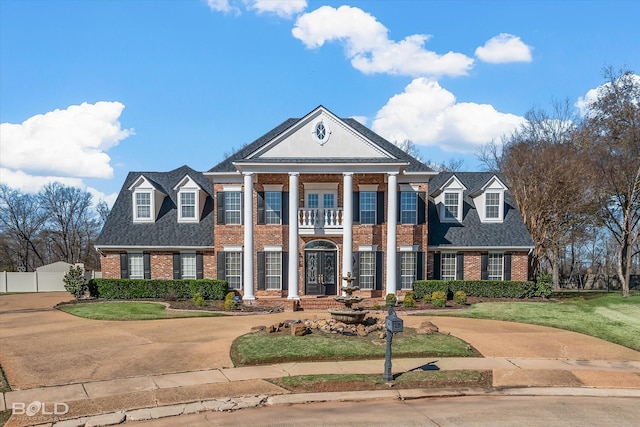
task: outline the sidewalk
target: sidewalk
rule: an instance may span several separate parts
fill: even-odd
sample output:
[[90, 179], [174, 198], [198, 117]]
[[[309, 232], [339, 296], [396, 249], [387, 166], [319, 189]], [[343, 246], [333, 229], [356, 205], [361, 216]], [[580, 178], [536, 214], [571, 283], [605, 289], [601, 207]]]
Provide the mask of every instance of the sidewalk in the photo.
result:
[[[451, 389], [385, 390], [331, 393], [293, 394], [264, 380], [296, 375], [357, 373], [382, 375], [384, 371], [384, 360], [301, 363], [289, 363], [263, 366], [217, 369], [99, 381], [14, 391], [0, 395], [0, 407], [11, 408], [15, 403], [28, 405], [35, 402], [49, 403], [49, 412], [55, 412], [55, 403], [68, 405], [68, 413], [43, 415], [41, 411], [33, 417], [14, 415], [5, 426], [9, 427], [42, 425], [58, 427], [112, 425], [126, 421], [153, 419], [212, 410], [225, 411], [265, 405], [290, 404], [337, 400], [410, 399], [441, 396], [460, 396], [474, 394], [561, 395], [617, 396], [640, 397], [640, 361], [629, 362], [490, 357], [486, 358], [394, 359], [391, 365], [395, 374], [415, 370], [449, 370], [472, 369], [493, 371], [493, 390]], [[60, 411], [67, 408], [59, 405]]]

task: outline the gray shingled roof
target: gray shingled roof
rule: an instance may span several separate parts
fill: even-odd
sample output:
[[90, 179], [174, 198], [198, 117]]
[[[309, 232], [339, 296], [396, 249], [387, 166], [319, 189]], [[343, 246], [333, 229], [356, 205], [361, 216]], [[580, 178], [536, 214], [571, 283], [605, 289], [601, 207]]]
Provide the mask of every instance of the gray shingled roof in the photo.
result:
[[436, 246], [441, 248], [454, 247], [533, 247], [534, 244], [511, 195], [507, 190], [505, 194], [505, 215], [503, 223], [482, 223], [472, 199], [469, 194], [485, 185], [492, 177], [497, 176], [503, 183], [507, 182], [502, 175], [490, 172], [458, 172], [454, 173], [441, 173], [430, 181], [430, 194], [434, 193], [454, 175], [455, 175], [466, 188], [463, 198], [463, 219], [461, 223], [441, 223], [433, 200], [430, 196], [428, 211], [429, 224], [428, 243], [431, 248]]
[[[161, 246], [166, 247], [213, 247], [213, 230], [214, 224], [213, 213], [212, 184], [202, 173], [194, 170], [186, 165], [168, 172], [130, 172], [127, 177], [99, 237], [96, 242], [96, 246], [139, 247]], [[133, 223], [132, 193], [128, 188], [142, 175], [152, 182], [158, 189], [167, 195], [161, 207], [157, 220], [153, 223]], [[178, 223], [177, 204], [177, 192], [173, 189], [187, 174], [207, 193], [203, 214], [199, 223]]]
[[[251, 143], [245, 146], [212, 168], [207, 172], [236, 172], [236, 168], [233, 165], [234, 162], [242, 162], [246, 157], [260, 148], [299, 122], [302, 118], [290, 118]], [[433, 172], [433, 170], [398, 147], [375, 133], [352, 118], [342, 118], [343, 122], [386, 151], [398, 158], [399, 161], [409, 163], [405, 170], [408, 172]], [[344, 159], [345, 162], [372, 163], [390, 162], [387, 158], [382, 160], [378, 158], [366, 159], [359, 158], [357, 159]], [[310, 162], [315, 163], [340, 163], [340, 159], [330, 158], [332, 159], [310, 159], [306, 161], [297, 158], [295, 162], [306, 163]], [[290, 161], [292, 159], [269, 159], [265, 162], [272, 163], [280, 163]], [[251, 162], [262, 162], [257, 159], [250, 159]]]

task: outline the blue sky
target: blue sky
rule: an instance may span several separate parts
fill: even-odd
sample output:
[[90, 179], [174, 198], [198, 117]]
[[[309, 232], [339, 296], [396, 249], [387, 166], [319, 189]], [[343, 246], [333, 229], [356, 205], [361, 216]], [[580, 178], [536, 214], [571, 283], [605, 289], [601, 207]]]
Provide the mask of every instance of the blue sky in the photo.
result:
[[464, 159], [466, 171], [480, 168], [474, 156], [478, 146], [514, 129], [531, 107], [548, 108], [553, 99], [575, 102], [603, 83], [603, 66], [624, 67], [640, 74], [640, 1], [394, 1], [162, 0], [0, 0], [0, 182], [33, 193], [51, 179], [78, 186], [111, 203], [129, 171], [169, 171], [184, 164], [205, 172], [242, 145], [253, 141], [289, 117], [301, 117], [322, 104], [340, 117], [355, 117], [389, 140], [410, 139], [417, 144], [422, 159], [442, 162], [454, 157]]

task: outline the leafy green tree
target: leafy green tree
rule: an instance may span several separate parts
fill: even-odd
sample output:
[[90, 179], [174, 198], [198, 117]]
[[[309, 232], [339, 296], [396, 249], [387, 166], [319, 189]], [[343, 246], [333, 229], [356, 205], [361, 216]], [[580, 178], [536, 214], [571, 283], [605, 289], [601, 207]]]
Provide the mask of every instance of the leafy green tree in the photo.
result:
[[72, 294], [77, 300], [83, 297], [88, 289], [88, 285], [84, 273], [84, 269], [80, 266], [75, 267], [70, 267], [69, 272], [65, 274], [63, 280], [65, 284], [64, 286], [66, 290]]

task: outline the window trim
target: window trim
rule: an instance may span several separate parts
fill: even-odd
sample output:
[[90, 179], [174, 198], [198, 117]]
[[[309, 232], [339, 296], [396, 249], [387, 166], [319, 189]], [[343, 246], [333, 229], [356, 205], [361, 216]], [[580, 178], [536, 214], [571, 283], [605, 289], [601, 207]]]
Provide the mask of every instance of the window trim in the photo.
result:
[[[442, 195], [441, 216], [442, 221], [449, 222], [454, 222], [461, 221], [462, 214], [461, 204], [462, 206], [463, 193], [460, 191], [445, 190]], [[453, 216], [448, 216], [449, 212], [451, 212], [447, 208], [448, 205], [446, 203], [447, 195], [457, 195], [456, 210], [456, 214]], [[452, 204], [448, 206], [453, 206]]]
[[[400, 264], [399, 268], [400, 276], [400, 290], [413, 290], [413, 283], [416, 281], [418, 273], [418, 251], [400, 251]], [[409, 283], [409, 287], [405, 287], [404, 284], [403, 278], [409, 277], [409, 275], [405, 274], [403, 269], [405, 258], [409, 255], [413, 256], [412, 278]]]
[[[145, 279], [144, 270], [144, 252], [129, 252], [127, 255], [128, 259], [127, 263], [128, 271], [128, 279]], [[133, 261], [138, 259], [139, 261], [140, 274], [134, 274]]]
[[[264, 219], [265, 225], [283, 225], [283, 210], [282, 212], [283, 204], [283, 200], [282, 191], [276, 191], [264, 190]], [[277, 195], [279, 204], [279, 210], [275, 210], [271, 208], [268, 202], [268, 195]], [[278, 222], [270, 222], [270, 213], [272, 219], [275, 214]]]
[[[264, 276], [265, 290], [279, 291], [283, 289], [283, 266], [282, 251], [267, 250], [264, 252], [265, 256], [265, 265]], [[269, 274], [269, 262], [272, 257], [278, 261], [279, 275]], [[269, 280], [271, 278], [278, 278], [278, 287], [270, 287]]]
[[[197, 263], [197, 257], [196, 252], [180, 252], [180, 273], [181, 279], [186, 280], [193, 280], [197, 279], [198, 270]], [[184, 260], [188, 258], [193, 260], [193, 275], [185, 275], [185, 269]]]
[[[150, 189], [135, 189], [132, 194], [133, 200], [133, 218], [135, 222], [155, 222], [154, 213], [155, 213], [154, 204], [154, 191]], [[148, 195], [149, 199], [148, 207], [149, 209], [149, 217], [139, 215], [139, 207], [146, 206], [139, 203], [138, 196]]]
[[[242, 205], [243, 197], [243, 193], [240, 191], [224, 191], [224, 225], [241, 225], [243, 218], [243, 209]], [[238, 209], [232, 209], [234, 210], [229, 209], [229, 205], [227, 197], [233, 194], [237, 194], [239, 198], [238, 201]], [[238, 212], [238, 218], [237, 222], [229, 222], [229, 214], [230, 212], [234, 213]]]
[[[229, 285], [229, 290], [241, 290], [243, 286], [242, 282], [243, 278], [242, 276], [243, 272], [242, 260], [243, 258], [243, 252], [239, 251], [225, 251], [225, 279]], [[231, 276], [229, 273], [229, 264], [230, 260], [228, 256], [232, 254], [239, 257], [238, 264], [239, 274]], [[229, 282], [229, 277], [238, 277], [238, 287], [232, 287], [230, 280]]]
[[[457, 253], [453, 252], [441, 252], [440, 259], [440, 280], [457, 280]], [[453, 266], [452, 270], [450, 270], [453, 274], [445, 274], [445, 259], [449, 259], [453, 258]]]
[[[377, 191], [359, 191], [359, 220], [360, 224], [373, 225], [378, 224], [377, 214], [378, 208], [378, 195]], [[373, 195], [372, 208], [367, 210], [363, 209], [363, 195]], [[364, 215], [362, 214], [366, 213], [371, 214], [373, 212], [373, 222], [367, 221], [363, 221]]]
[[[199, 203], [198, 190], [190, 189], [181, 189], [178, 193], [178, 222], [199, 222]], [[194, 213], [194, 217], [185, 217], [183, 214], [183, 207], [192, 205], [185, 205], [182, 196], [188, 194], [192, 194], [194, 199], [193, 203]]]
[[[504, 264], [505, 260], [504, 253], [500, 252], [489, 252], [487, 259], [487, 280], [498, 281], [504, 281]], [[491, 263], [492, 257], [494, 258], [499, 255], [500, 261], [500, 276], [491, 276]]]
[[[398, 220], [399, 224], [417, 225], [419, 223], [418, 206], [419, 208], [418, 197], [418, 191], [400, 191], [399, 204], [399, 210], [400, 214]], [[415, 207], [413, 210], [403, 209], [402, 199], [405, 194], [409, 195], [409, 194], [413, 196], [413, 200]], [[406, 223], [403, 219], [403, 213], [411, 213], [415, 216], [415, 220], [411, 222], [407, 221]]]
[[[502, 222], [504, 217], [504, 191], [496, 190], [489, 190], [484, 193], [483, 198], [484, 207], [483, 212], [483, 217], [485, 222]], [[487, 209], [489, 206], [487, 202], [488, 196], [489, 194], [493, 194], [498, 195], [498, 202], [497, 206], [498, 210], [497, 217], [489, 217], [487, 214]], [[494, 204], [490, 206], [495, 206]]]
[[[359, 261], [358, 266], [359, 270], [358, 285], [360, 289], [365, 290], [376, 290], [377, 263], [376, 262], [377, 254], [377, 250], [362, 250], [358, 252], [359, 257]], [[367, 265], [363, 261], [364, 256], [371, 256], [371, 268], [370, 274], [363, 274], [363, 265]], [[365, 286], [363, 283], [363, 278], [370, 278], [371, 287]]]

